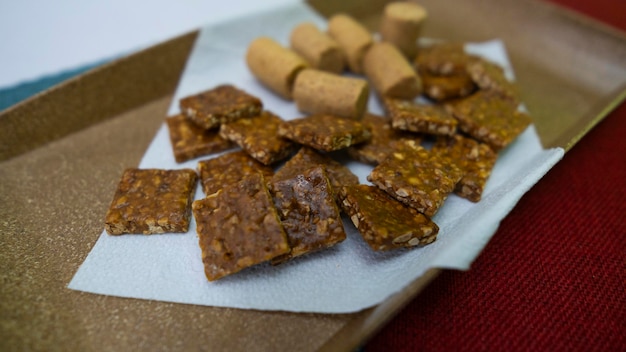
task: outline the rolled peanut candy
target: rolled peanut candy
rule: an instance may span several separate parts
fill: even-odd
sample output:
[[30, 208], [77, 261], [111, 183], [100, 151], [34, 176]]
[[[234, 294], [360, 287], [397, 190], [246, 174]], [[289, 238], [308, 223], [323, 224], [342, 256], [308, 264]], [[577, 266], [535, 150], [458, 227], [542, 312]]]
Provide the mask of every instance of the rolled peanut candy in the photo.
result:
[[300, 71], [308, 66], [307, 62], [297, 54], [291, 50], [282, 46], [271, 38], [265, 37], [259, 37], [250, 43], [246, 56], [246, 60], [248, 67], [254, 76], [263, 84], [270, 89], [284, 98], [290, 100], [292, 99], [292, 94], [293, 84], [297, 75]]
[[362, 62], [364, 55], [373, 42], [372, 34], [358, 22], [350, 16], [343, 14], [336, 14], [329, 19], [328, 26], [328, 33], [339, 45], [350, 70], [355, 73], [363, 73]]
[[394, 44], [407, 58], [412, 59], [417, 55], [417, 42], [423, 22], [427, 19], [427, 11], [421, 6], [412, 2], [391, 2], [385, 6], [383, 17], [381, 21], [380, 30], [382, 41], [388, 42]]
[[309, 22], [305, 22], [295, 27], [292, 31], [290, 37], [290, 45], [292, 49], [309, 63], [311, 67], [321, 70], [336, 73], [341, 73], [345, 66], [344, 58], [341, 50], [338, 44], [327, 34], [319, 30], [317, 26]]
[[421, 82], [419, 77], [409, 62], [395, 46], [386, 42], [379, 42], [372, 45], [365, 55], [363, 62], [364, 71], [375, 89], [381, 96], [410, 100], [421, 94]]
[[330, 114], [353, 119], [361, 119], [366, 109], [369, 96], [369, 86], [366, 80], [357, 78], [346, 77], [313, 69], [305, 69], [299, 73], [294, 85], [293, 96], [298, 108], [301, 112], [313, 114]]

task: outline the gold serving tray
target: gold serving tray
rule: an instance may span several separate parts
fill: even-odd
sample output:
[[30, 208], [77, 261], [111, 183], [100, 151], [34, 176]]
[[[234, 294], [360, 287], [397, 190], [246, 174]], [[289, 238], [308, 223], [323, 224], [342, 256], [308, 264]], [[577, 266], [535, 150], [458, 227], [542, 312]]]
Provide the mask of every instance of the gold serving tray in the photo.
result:
[[[65, 288], [102, 232], [103, 217], [122, 170], [137, 165], [162, 122], [196, 36], [195, 31], [88, 72], [0, 113], [0, 264], [3, 269], [0, 306], [0, 349], [82, 350], [159, 350], [163, 349], [192, 350], [350, 350], [361, 344], [401, 309], [438, 274], [440, 270], [432, 270], [380, 305], [354, 314], [309, 314], [217, 308], [94, 295]], [[622, 33], [551, 4], [537, 1], [501, 0], [447, 1], [425, 0], [419, 2], [428, 9], [430, 16], [423, 36], [465, 41], [478, 41], [496, 38], [503, 38], [514, 67], [524, 101], [533, 118], [544, 146], [570, 148], [626, 97], [626, 36]], [[372, 29], [376, 29], [384, 1], [347, 1], [313, 0], [308, 3], [324, 16], [341, 11], [352, 14]]]

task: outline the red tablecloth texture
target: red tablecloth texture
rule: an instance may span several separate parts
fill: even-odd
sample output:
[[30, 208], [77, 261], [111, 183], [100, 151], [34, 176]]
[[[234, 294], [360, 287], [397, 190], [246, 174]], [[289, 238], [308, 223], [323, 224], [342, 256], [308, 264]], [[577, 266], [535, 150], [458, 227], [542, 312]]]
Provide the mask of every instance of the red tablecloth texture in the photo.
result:
[[[622, 103], [565, 155], [563, 159], [526, 194], [501, 224], [499, 229], [468, 272], [445, 271], [363, 347], [366, 352], [385, 351], [603, 351], [626, 351], [626, 205], [626, 103]], [[581, 0], [551, 0], [625, 31], [626, 31], [626, 0], [585, 1]]]

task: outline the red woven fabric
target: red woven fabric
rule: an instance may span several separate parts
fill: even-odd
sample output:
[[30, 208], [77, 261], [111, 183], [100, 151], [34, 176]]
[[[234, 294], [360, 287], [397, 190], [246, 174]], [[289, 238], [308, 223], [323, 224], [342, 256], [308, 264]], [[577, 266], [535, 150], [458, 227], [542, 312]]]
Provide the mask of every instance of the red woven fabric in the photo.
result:
[[[446, 271], [430, 285], [364, 347], [365, 352], [386, 351], [444, 350], [523, 351], [570, 351], [575, 350], [626, 351], [626, 175], [626, 104], [622, 104], [586, 136], [534, 187], [527, 193], [504, 221], [495, 235], [468, 272]], [[559, 0], [557, 2], [599, 18], [606, 14], [609, 23], [626, 31], [626, 8], [621, 0], [587, 1]]]

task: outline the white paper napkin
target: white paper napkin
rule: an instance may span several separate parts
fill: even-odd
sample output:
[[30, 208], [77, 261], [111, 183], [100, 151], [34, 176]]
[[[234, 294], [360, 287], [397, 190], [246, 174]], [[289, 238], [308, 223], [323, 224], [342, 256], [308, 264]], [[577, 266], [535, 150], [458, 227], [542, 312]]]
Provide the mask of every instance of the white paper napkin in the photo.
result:
[[[561, 148], [543, 150], [532, 125], [511, 145], [502, 151], [480, 202], [475, 204], [452, 194], [433, 219], [441, 227], [437, 242], [423, 248], [378, 253], [370, 250], [349, 220], [343, 219], [348, 236], [344, 242], [326, 251], [310, 254], [276, 267], [262, 264], [213, 282], [208, 282], [204, 275], [194, 220], [188, 233], [145, 236], [110, 236], [103, 233], [69, 285], [71, 289], [110, 295], [194, 304], [250, 309], [304, 312], [339, 313], [355, 312], [378, 304], [422, 275], [430, 268], [467, 269], [495, 232], [499, 224], [525, 192], [533, 186], [564, 154]], [[291, 28], [304, 21], [312, 21], [322, 28], [326, 27], [324, 20], [304, 4], [293, 4], [271, 12], [204, 28], [198, 38], [178, 87], [169, 114], [178, 113], [177, 101], [182, 97], [209, 89], [219, 84], [231, 83], [262, 99], [266, 108], [288, 120], [301, 116], [293, 103], [282, 100], [261, 86], [248, 71], [244, 59], [248, 42], [261, 35], [269, 36], [286, 45]], [[166, 126], [162, 125], [138, 167], [145, 168], [195, 168], [198, 160], [177, 164], [174, 160]], [[468, 45], [467, 50], [475, 54], [482, 55], [507, 67], [507, 74], [513, 75], [503, 44], [498, 40], [484, 43]], [[361, 182], [366, 183], [371, 167], [357, 162], [348, 162], [348, 166], [358, 175]], [[383, 113], [377, 99], [370, 99], [369, 108], [372, 113]], [[204, 197], [199, 185], [196, 199]]]

